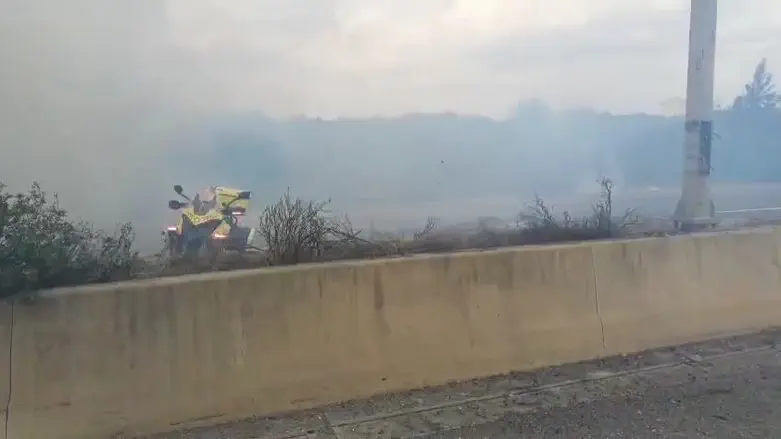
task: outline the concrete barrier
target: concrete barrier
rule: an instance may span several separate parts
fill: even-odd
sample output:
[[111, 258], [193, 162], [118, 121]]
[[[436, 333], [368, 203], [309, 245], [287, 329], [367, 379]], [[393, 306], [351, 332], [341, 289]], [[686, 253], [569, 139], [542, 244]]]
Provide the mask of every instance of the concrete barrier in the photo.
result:
[[0, 439], [6, 439], [6, 433], [8, 417], [8, 407], [10, 399], [11, 383], [11, 341], [13, 318], [13, 307], [9, 304], [0, 302], [0, 404], [2, 407], [2, 414], [0, 414]]
[[603, 320], [606, 350], [611, 354], [636, 351], [700, 340], [740, 332], [747, 332], [781, 324], [781, 244], [778, 231], [742, 231], [708, 235], [697, 235], [619, 242], [593, 244], [600, 314]]
[[10, 399], [6, 439], [99, 439], [167, 430], [315, 406], [385, 392], [559, 364], [781, 325], [781, 235], [777, 232], [735, 232], [726, 234], [513, 249], [393, 260], [350, 262], [195, 276], [55, 291], [28, 305], [0, 308], [0, 398]]
[[596, 357], [604, 352], [597, 311], [592, 252], [588, 245], [520, 249], [368, 262], [339, 263], [108, 285], [53, 293], [29, 306], [16, 306], [13, 332], [12, 391], [10, 407], [9, 439], [86, 439], [167, 430], [181, 426], [215, 422], [312, 406], [379, 393]]

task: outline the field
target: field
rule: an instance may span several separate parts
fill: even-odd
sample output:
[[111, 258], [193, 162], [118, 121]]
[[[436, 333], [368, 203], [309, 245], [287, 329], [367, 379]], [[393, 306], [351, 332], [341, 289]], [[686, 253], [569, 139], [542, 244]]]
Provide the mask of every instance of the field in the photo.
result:
[[[362, 229], [362, 237], [375, 231], [380, 232], [390, 231], [393, 238], [353, 242], [336, 254], [318, 256], [315, 260], [354, 259], [381, 257], [397, 257], [423, 253], [434, 253], [529, 243], [529, 237], [519, 237], [514, 221], [528, 203], [504, 195], [459, 201], [449, 200], [428, 203], [408, 204], [365, 205], [350, 216], [356, 228]], [[718, 210], [719, 229], [723, 230], [780, 224], [781, 218], [781, 184], [756, 184], [752, 185], [719, 185], [713, 187], [713, 198]], [[626, 209], [633, 209], [639, 221], [622, 236], [637, 237], [676, 234], [668, 219], [678, 199], [678, 189], [649, 188], [624, 191], [616, 193], [615, 210], [619, 215]], [[211, 263], [175, 260], [153, 255], [145, 257], [139, 277], [177, 275], [216, 270], [227, 270], [267, 266], [267, 258], [263, 252], [250, 252], [244, 255], [226, 254]], [[593, 202], [598, 199], [599, 194], [574, 194], [567, 197], [551, 198], [549, 204], [558, 214], [568, 210], [576, 216], [588, 215]], [[438, 226], [423, 239], [411, 239], [426, 221], [427, 215], [439, 217]], [[579, 234], [571, 237], [557, 240], [579, 240]], [[493, 214], [480, 216], [481, 211]]]
[[[378, 230], [411, 230], [420, 226], [427, 216], [436, 216], [445, 226], [471, 228], [482, 218], [489, 218], [498, 223], [514, 221], [520, 211], [533, 202], [533, 194], [519, 195], [499, 195], [468, 199], [445, 199], [441, 201], [422, 203], [384, 202], [380, 200], [373, 202], [365, 202], [358, 205], [334, 205], [334, 210], [348, 212], [356, 225], [368, 229], [371, 225]], [[720, 217], [727, 221], [781, 218], [781, 212], [765, 211], [732, 212], [731, 211], [773, 207], [781, 207], [781, 184], [721, 184], [712, 186], [713, 199]], [[671, 216], [680, 195], [680, 188], [643, 188], [622, 190], [617, 188], [615, 198], [615, 211], [634, 209], [639, 216], [646, 218], [667, 218]], [[576, 214], [586, 214], [592, 203], [598, 197], [598, 193], [584, 193], [565, 195], [549, 195], [542, 193], [542, 197], [558, 212], [569, 211]]]

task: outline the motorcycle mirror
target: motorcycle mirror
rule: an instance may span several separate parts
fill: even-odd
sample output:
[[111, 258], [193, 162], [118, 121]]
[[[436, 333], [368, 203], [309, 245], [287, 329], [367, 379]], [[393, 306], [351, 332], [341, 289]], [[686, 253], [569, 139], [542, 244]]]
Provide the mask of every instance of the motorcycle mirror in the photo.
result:
[[180, 185], [176, 185], [173, 187], [176, 194], [182, 195], [183, 193], [183, 187]]
[[177, 210], [180, 209], [186, 205], [176, 200], [170, 200], [168, 203], [168, 207], [173, 210]]
[[249, 200], [251, 197], [251, 192], [249, 191], [240, 191], [237, 196], [238, 199], [243, 200]]

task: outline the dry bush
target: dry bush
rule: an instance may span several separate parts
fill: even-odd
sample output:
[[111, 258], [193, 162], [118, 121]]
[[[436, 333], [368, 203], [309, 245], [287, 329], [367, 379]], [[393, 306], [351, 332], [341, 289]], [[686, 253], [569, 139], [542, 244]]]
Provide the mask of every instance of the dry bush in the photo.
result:
[[550, 207], [538, 196], [528, 210], [519, 216], [518, 228], [509, 239], [514, 245], [529, 244], [540, 244], [557, 242], [578, 241], [621, 237], [625, 235], [629, 227], [635, 223], [637, 219], [632, 210], [628, 210], [618, 217], [614, 216], [613, 205], [613, 194], [614, 184], [609, 178], [603, 177], [598, 180], [601, 190], [600, 198], [592, 207], [592, 214], [575, 219], [567, 210], [560, 215], [556, 215]]
[[591, 214], [576, 218], [567, 211], [558, 214], [539, 196], [535, 196], [535, 202], [517, 217], [515, 226], [502, 229], [492, 228], [480, 223], [477, 231], [467, 237], [465, 247], [478, 249], [525, 245], [537, 245], [549, 243], [582, 241], [626, 236], [631, 227], [638, 221], [632, 210], [628, 210], [618, 217], [614, 216], [613, 201], [613, 182], [608, 178], [598, 179], [601, 189], [600, 197], [592, 207]]
[[368, 240], [361, 237], [362, 230], [354, 228], [349, 218], [345, 216], [340, 219], [331, 219], [328, 221], [329, 225], [329, 233], [327, 238], [324, 242], [323, 249], [318, 256], [318, 261], [328, 261], [352, 259], [367, 259], [393, 256], [399, 252], [398, 242], [392, 238], [375, 240]]
[[437, 225], [437, 218], [429, 217], [423, 228], [414, 233], [411, 240], [391, 235], [387, 235], [379, 239], [369, 240], [361, 237], [362, 231], [353, 227], [349, 217], [333, 218], [326, 209], [329, 202], [306, 201], [299, 198], [293, 198], [288, 190], [275, 204], [266, 207], [261, 215], [258, 230], [266, 245], [266, 254], [268, 265], [285, 265], [309, 262], [401, 256], [413, 253], [454, 250], [453, 246], [442, 249], [442, 243], [430, 237]]
[[333, 218], [326, 209], [329, 202], [305, 201], [298, 197], [294, 199], [288, 190], [276, 203], [266, 207], [260, 217], [258, 230], [266, 245], [266, 257], [269, 265], [285, 265], [325, 260], [369, 257], [384, 255], [392, 250], [359, 237], [362, 231], [354, 229], [348, 217], [340, 219]]
[[288, 189], [277, 203], [266, 207], [260, 217], [258, 231], [265, 241], [267, 258], [270, 265], [286, 265], [312, 261], [323, 249], [328, 233], [327, 228], [329, 222], [324, 210], [328, 202], [305, 202], [299, 198], [293, 200]]
[[613, 215], [613, 182], [606, 177], [598, 181], [602, 189], [600, 198], [592, 207], [592, 214], [576, 218], [567, 212], [557, 215], [539, 196], [528, 210], [519, 216], [516, 227], [500, 231], [482, 224], [474, 234], [454, 234], [436, 233], [438, 222], [436, 218], [429, 217], [423, 227], [412, 235], [411, 239], [387, 234], [375, 234], [378, 239], [368, 240], [360, 237], [362, 231], [354, 229], [348, 217], [339, 219], [331, 217], [326, 209], [328, 202], [305, 201], [299, 198], [293, 198], [288, 191], [274, 204], [266, 207], [260, 219], [259, 231], [267, 246], [266, 254], [268, 265], [286, 265], [306, 262], [403, 256], [412, 254], [453, 252], [459, 250], [599, 239], [623, 236], [634, 220], [632, 212], [628, 211], [618, 218]]

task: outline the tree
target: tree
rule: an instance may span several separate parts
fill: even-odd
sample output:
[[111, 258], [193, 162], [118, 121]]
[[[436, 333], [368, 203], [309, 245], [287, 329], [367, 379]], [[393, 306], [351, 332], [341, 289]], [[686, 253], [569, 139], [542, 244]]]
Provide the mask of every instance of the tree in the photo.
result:
[[732, 108], [736, 110], [744, 110], [753, 111], [771, 109], [776, 109], [781, 101], [781, 95], [776, 92], [772, 74], [767, 69], [767, 64], [766, 59], [762, 59], [756, 67], [751, 82], [745, 85], [743, 94], [735, 98]]

